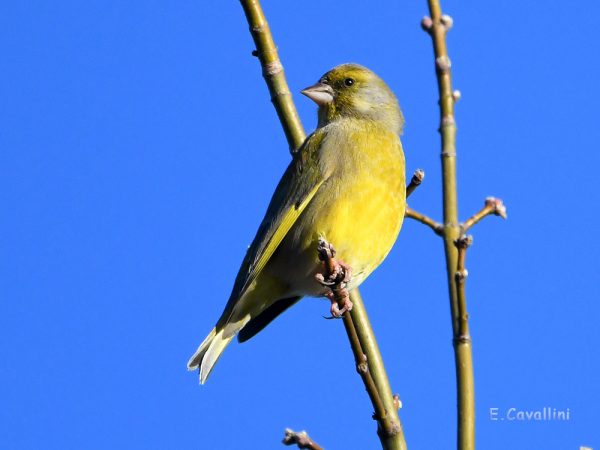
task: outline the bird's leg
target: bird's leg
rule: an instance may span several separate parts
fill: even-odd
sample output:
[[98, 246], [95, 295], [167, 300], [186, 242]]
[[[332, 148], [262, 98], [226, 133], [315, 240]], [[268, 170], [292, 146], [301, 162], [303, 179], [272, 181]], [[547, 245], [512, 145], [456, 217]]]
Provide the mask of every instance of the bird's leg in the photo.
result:
[[340, 260], [335, 260], [335, 249], [332, 245], [320, 237], [317, 249], [319, 258], [323, 263], [324, 269], [323, 273], [317, 273], [315, 277], [318, 282], [324, 287], [330, 289], [325, 295], [331, 302], [331, 314], [333, 318], [339, 318], [343, 316], [345, 312], [351, 311], [353, 306], [350, 300], [348, 291], [346, 288], [352, 277], [352, 268]]

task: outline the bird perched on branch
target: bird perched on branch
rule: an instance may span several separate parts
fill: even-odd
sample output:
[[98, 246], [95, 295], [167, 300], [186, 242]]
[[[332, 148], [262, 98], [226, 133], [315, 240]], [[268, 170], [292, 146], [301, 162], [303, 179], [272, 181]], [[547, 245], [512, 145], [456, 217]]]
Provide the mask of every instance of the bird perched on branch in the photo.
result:
[[[317, 243], [324, 239], [335, 245], [338, 257], [354, 271], [347, 290], [358, 287], [389, 253], [400, 231], [406, 207], [405, 161], [399, 136], [402, 132], [403, 118], [396, 97], [386, 84], [374, 72], [355, 64], [345, 64], [336, 67], [322, 76], [318, 83], [301, 92], [318, 104], [318, 127], [304, 142], [295, 154], [276, 189], [264, 218], [240, 268], [229, 300], [220, 319], [187, 364], [190, 371], [199, 367], [201, 384], [205, 382], [221, 354], [235, 336], [241, 343], [251, 338], [285, 310], [304, 296], [325, 296], [329, 291], [315, 278], [324, 268], [317, 255]], [[332, 313], [336, 313], [336, 304], [332, 302]]]

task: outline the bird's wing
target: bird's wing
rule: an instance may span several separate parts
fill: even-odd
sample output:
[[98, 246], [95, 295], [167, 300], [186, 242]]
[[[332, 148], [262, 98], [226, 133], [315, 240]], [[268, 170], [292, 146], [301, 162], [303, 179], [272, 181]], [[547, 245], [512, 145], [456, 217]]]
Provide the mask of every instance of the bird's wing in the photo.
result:
[[316, 160], [324, 135], [321, 131], [317, 131], [310, 136], [295, 155], [279, 183], [272, 198], [264, 218], [240, 268], [231, 296], [225, 310], [232, 307], [251, 283], [256, 279], [288, 232], [310, 202], [326, 179], [328, 174], [322, 174]]

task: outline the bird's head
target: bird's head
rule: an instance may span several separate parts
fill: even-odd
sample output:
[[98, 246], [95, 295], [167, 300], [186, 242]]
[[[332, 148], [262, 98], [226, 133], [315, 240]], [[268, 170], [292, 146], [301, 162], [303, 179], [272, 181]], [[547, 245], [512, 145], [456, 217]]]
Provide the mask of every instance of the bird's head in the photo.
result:
[[334, 68], [322, 76], [318, 83], [301, 91], [305, 95], [314, 101], [319, 107], [319, 127], [343, 118], [356, 118], [374, 121], [397, 134], [401, 134], [404, 121], [396, 97], [382, 79], [365, 67], [355, 64], [344, 64]]

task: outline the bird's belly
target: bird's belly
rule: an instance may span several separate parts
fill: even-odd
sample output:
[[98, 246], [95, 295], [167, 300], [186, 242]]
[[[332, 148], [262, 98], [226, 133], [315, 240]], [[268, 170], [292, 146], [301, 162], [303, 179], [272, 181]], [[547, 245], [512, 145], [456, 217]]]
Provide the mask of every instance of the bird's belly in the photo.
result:
[[287, 266], [293, 276], [287, 277], [291, 290], [298, 294], [316, 296], [323, 295], [324, 289], [315, 281], [314, 276], [322, 267], [317, 256], [317, 243], [319, 238], [324, 238], [334, 246], [338, 257], [353, 268], [353, 275], [350, 287], [357, 287], [383, 260], [391, 249], [398, 235], [404, 217], [405, 207], [405, 189], [403, 177], [390, 186], [389, 180], [384, 183], [371, 176], [364, 179], [355, 179], [353, 183], [329, 187], [323, 190], [323, 196], [314, 198], [282, 243], [278, 256], [287, 260], [278, 267]]
[[321, 236], [334, 245], [337, 251], [337, 256], [353, 267], [355, 275], [361, 281], [379, 265], [391, 249], [398, 235], [404, 216], [404, 196], [395, 190], [389, 190], [390, 186], [382, 183], [372, 182], [358, 183], [348, 188], [346, 192], [342, 191], [337, 199], [324, 211], [318, 215], [315, 225], [316, 235]]

